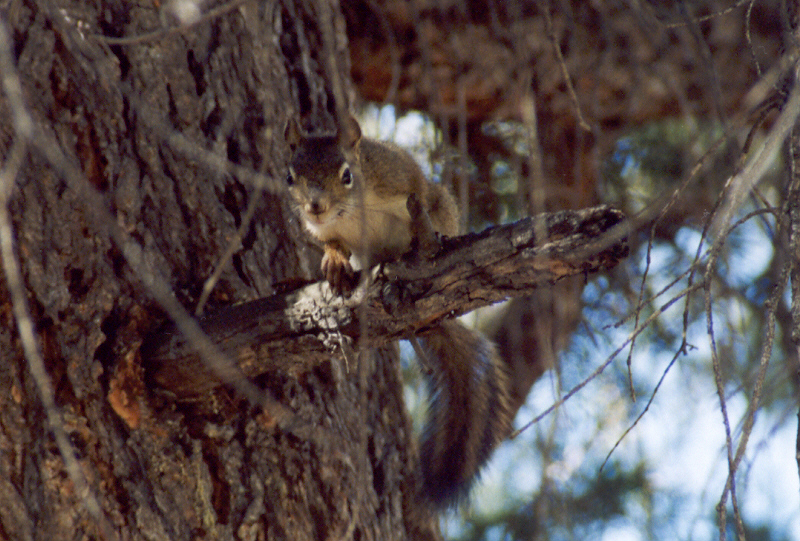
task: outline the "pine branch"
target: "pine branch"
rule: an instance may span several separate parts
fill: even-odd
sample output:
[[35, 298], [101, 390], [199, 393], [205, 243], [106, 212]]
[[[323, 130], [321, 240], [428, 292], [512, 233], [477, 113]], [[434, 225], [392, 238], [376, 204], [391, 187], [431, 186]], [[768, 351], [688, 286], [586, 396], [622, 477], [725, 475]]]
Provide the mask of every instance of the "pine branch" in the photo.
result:
[[[230, 381], [278, 370], [291, 373], [307, 371], [343, 347], [345, 354], [353, 348], [373, 348], [426, 331], [432, 324], [509, 298], [529, 294], [534, 289], [577, 274], [586, 274], [614, 267], [628, 252], [623, 213], [603, 206], [575, 211], [564, 211], [527, 218], [511, 224], [489, 228], [480, 233], [448, 239], [432, 244], [420, 233], [422, 250], [413, 250], [401, 260], [373, 268], [370, 283], [360, 286], [348, 297], [334, 295], [326, 283], [320, 282], [266, 298], [233, 306], [200, 319], [198, 323], [217, 351], [201, 351], [174, 329], [162, 332], [143, 347], [142, 358], [153, 383], [183, 398], [201, 394], [221, 385], [220, 380]], [[428, 257], [419, 254], [426, 251], [436, 251]]]

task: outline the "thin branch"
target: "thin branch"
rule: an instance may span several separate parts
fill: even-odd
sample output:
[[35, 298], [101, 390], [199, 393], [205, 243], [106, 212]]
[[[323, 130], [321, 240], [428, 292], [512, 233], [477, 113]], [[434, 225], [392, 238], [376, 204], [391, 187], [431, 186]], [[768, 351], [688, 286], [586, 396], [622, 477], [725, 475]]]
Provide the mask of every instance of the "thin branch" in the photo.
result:
[[[637, 417], [617, 440], [611, 450], [609, 451], [599, 469], [601, 472], [613, 453], [619, 446], [628, 434], [637, 426], [639, 422], [649, 410], [661, 386], [670, 370], [681, 354], [685, 353], [684, 348], [678, 348], [667, 366], [663, 372], [652, 393], [646, 405]], [[627, 361], [630, 367], [630, 356]], [[631, 340], [631, 350], [633, 346], [633, 342]], [[688, 297], [688, 290], [687, 293], [687, 299]]]
[[367, 0], [367, 4], [369, 8], [377, 17], [386, 40], [386, 45], [389, 51], [391, 66], [391, 77], [388, 89], [382, 101], [383, 106], [390, 104], [395, 103], [397, 96], [402, 70], [400, 51], [395, 33], [390, 20], [382, 7], [378, 3], [373, 0]]
[[216, 264], [214, 270], [204, 283], [202, 292], [195, 309], [195, 316], [200, 316], [210, 295], [220, 278], [227, 265], [241, 246], [242, 240], [249, 229], [256, 210], [261, 201], [263, 195], [264, 187], [259, 183], [251, 194], [247, 209], [242, 218], [241, 223], [234, 235], [229, 241], [225, 251]]
[[747, 2], [750, 2], [752, 7], [753, 0], [739, 0], [736, 3], [723, 9], [711, 13], [706, 15], [698, 16], [691, 16], [691, 18], [683, 17], [683, 20], [678, 22], [666, 23], [658, 19], [654, 15], [654, 19], [660, 23], [663, 24], [664, 28], [673, 28], [682, 27], [691, 24], [695, 24], [703, 22], [726, 15], [735, 10]]
[[211, 9], [203, 15], [194, 20], [184, 22], [179, 20], [179, 26], [158, 29], [142, 34], [130, 36], [115, 37], [98, 34], [93, 34], [90, 36], [99, 41], [109, 45], [128, 46], [155, 41], [169, 36], [176, 35], [186, 32], [199, 25], [217, 18], [237, 8], [248, 0], [231, 0], [231, 1]]
[[[706, 280], [704, 284], [705, 298], [705, 307], [707, 318], [707, 333], [710, 340], [713, 372], [715, 384], [720, 404], [720, 410], [722, 414], [729, 468], [729, 477], [721, 499], [717, 506], [717, 512], [720, 537], [720, 541], [725, 541], [726, 509], [727, 494], [731, 494], [735, 503], [735, 477], [730, 474], [733, 462], [732, 440], [730, 424], [725, 395], [722, 371], [713, 326], [713, 318], [710, 285], [710, 281]], [[713, 267], [713, 262], [709, 261], [706, 274], [710, 274]]]
[[[667, 374], [681, 354], [685, 354], [688, 345], [687, 338], [688, 328], [689, 306], [692, 293], [701, 288], [705, 287], [706, 282], [712, 280], [707, 274], [701, 282], [694, 282], [694, 273], [704, 259], [710, 255], [711, 249], [706, 250], [701, 256], [702, 241], [700, 242], [695, 257], [695, 262], [687, 269], [646, 300], [642, 300], [640, 295], [639, 303], [635, 308], [635, 327], [638, 331], [642, 330], [668, 307], [681, 298], [685, 297], [685, 307], [683, 313], [683, 324], [681, 344], [677, 348], [673, 357], [659, 379], [645, 407], [639, 415], [620, 437], [609, 452], [600, 468], [601, 471], [615, 450], [644, 416], [652, 404]], [[668, 291], [676, 284], [687, 277], [687, 286], [673, 297], [643, 324], [639, 325], [639, 314], [643, 308]], [[776, 214], [774, 209], [758, 209], [747, 214], [727, 229], [724, 236], [726, 238], [737, 228], [751, 219], [759, 217], [766, 213]], [[757, 390], [753, 393], [757, 404], [766, 374], [766, 367], [762, 357], [762, 365], [757, 383]], [[628, 367], [630, 363], [632, 349], [639, 332], [635, 332], [629, 337], [630, 351], [628, 357]], [[769, 351], [771, 351], [771, 342], [774, 337], [774, 332], [769, 335], [770, 340]], [[616, 323], [613, 327], [619, 327], [627, 318]], [[737, 465], [741, 457], [737, 453]], [[748, 433], [752, 428], [752, 423], [749, 424]], [[745, 449], [740, 446], [740, 450], [742, 454]], [[751, 408], [754, 417], [755, 409]]]
[[[726, 534], [726, 505], [728, 494], [731, 498], [738, 539], [744, 539], [744, 529], [736, 493], [736, 472], [746, 447], [760, 395], [762, 385], [773, 342], [776, 299], [774, 290], [770, 298], [767, 311], [768, 325], [767, 341], [762, 349], [759, 373], [751, 404], [745, 422], [745, 430], [734, 453], [730, 424], [724, 390], [724, 380], [714, 332], [710, 284], [710, 277], [727, 237], [721, 230], [731, 219], [734, 213], [739, 210], [744, 200], [767, 171], [775, 154], [784, 143], [800, 114], [800, 85], [798, 81], [798, 70], [800, 66], [795, 65], [795, 83], [779, 117], [768, 134], [764, 144], [754, 152], [742, 170], [729, 180], [726, 187], [725, 201], [721, 203], [710, 224], [710, 237], [715, 239], [706, 268], [705, 308], [707, 316], [707, 333], [711, 342], [712, 365], [724, 425], [729, 468], [727, 481], [717, 508], [720, 541], [724, 541]], [[786, 269], [782, 274], [784, 283]]]
[[574, 107], [577, 120], [581, 128], [589, 132], [592, 131], [591, 127], [585, 119], [581, 110], [579, 99], [573, 85], [571, 77], [554, 29], [553, 19], [550, 10], [549, 2], [540, 1], [539, 6], [545, 18], [545, 26], [547, 35], [552, 45], [555, 56], [561, 69], [563, 79], [569, 95]]
[[631, 342], [636, 337], [640, 334], [664, 312], [676, 302], [684, 296], [699, 288], [703, 284], [695, 284], [693, 287], [684, 289], [666, 302], [661, 308], [657, 310], [631, 332], [628, 337], [617, 349], [612, 352], [602, 364], [591, 374], [567, 393], [561, 399], [554, 403], [543, 412], [521, 428], [514, 432], [510, 437], [514, 437], [542, 419], [550, 413], [559, 407], [575, 394], [603, 372], [611, 363]]
[[[800, 126], [795, 125], [788, 147], [788, 157], [786, 166], [789, 179], [785, 207], [786, 228], [788, 239], [787, 261], [791, 268], [790, 276], [791, 284], [791, 302], [790, 306], [791, 316], [791, 329], [790, 334], [791, 342], [797, 354], [795, 358], [800, 358], [800, 329]], [[798, 423], [796, 443], [796, 461], [800, 478], [800, 409], [798, 409]], [[800, 374], [800, 366], [795, 366], [795, 370]]]
[[733, 177], [730, 182], [730, 189], [722, 206], [712, 225], [711, 238], [717, 238], [720, 230], [731, 220], [732, 216], [741, 206], [746, 197], [766, 173], [773, 162], [773, 158], [777, 155], [800, 114], [800, 84], [798, 84], [798, 72], [800, 65], [795, 64], [794, 68], [795, 72], [795, 80], [790, 95], [774, 125], [767, 135], [763, 144], [757, 149], [753, 153], [742, 170]]
[[41, 400], [49, 428], [53, 435], [63, 461], [66, 472], [74, 486], [76, 494], [91, 517], [96, 521], [100, 533], [106, 540], [118, 539], [103, 513], [99, 502], [78, 461], [77, 452], [67, 434], [64, 425], [64, 420], [56, 402], [52, 381], [47, 371], [35, 332], [35, 327], [29, 308], [19, 259], [14, 246], [14, 228], [8, 206], [19, 170], [28, 152], [28, 146], [34, 137], [34, 124], [23, 101], [21, 84], [17, 70], [11, 55], [11, 45], [4, 19], [0, 19], [0, 70], [4, 75], [2, 79], [2, 89], [11, 106], [15, 139], [6, 161], [0, 168], [0, 258], [5, 279], [11, 298], [13, 311], [24, 355]]

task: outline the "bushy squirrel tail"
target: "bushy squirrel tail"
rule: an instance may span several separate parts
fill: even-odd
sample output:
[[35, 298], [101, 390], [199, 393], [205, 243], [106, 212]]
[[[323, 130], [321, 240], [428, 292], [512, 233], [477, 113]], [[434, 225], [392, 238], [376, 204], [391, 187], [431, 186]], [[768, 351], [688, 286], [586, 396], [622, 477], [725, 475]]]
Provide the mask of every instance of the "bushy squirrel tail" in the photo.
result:
[[512, 421], [509, 409], [509, 386], [508, 375], [492, 343], [480, 334], [469, 329], [458, 322], [450, 320], [444, 322], [424, 335], [420, 341], [425, 358], [420, 361], [428, 367], [431, 402], [428, 419], [421, 445], [421, 462], [423, 490], [434, 506], [440, 508], [456, 505], [467, 497], [472, 486], [497, 444], [509, 435]]

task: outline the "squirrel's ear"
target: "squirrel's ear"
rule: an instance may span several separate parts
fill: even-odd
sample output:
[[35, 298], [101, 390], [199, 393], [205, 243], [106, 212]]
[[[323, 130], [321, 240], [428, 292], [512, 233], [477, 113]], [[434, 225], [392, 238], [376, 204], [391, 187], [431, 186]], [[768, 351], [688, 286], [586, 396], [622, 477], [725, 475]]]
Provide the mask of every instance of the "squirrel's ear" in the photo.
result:
[[284, 137], [289, 145], [291, 150], [294, 151], [302, 140], [303, 135], [298, 125], [296, 120], [294, 118], [290, 118], [285, 128], [284, 133]]
[[351, 149], [355, 147], [359, 142], [361, 138], [361, 130], [359, 125], [355, 118], [349, 115], [343, 126], [340, 127], [338, 133], [338, 139], [341, 147]]

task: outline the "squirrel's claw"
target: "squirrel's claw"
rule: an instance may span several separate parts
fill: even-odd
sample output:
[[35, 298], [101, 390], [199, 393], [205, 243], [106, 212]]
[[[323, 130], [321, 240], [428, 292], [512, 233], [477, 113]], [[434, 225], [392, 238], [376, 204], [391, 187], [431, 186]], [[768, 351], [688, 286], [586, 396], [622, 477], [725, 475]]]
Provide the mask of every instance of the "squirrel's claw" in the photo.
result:
[[335, 293], [341, 294], [352, 289], [354, 272], [352, 267], [346, 254], [339, 250], [335, 249], [326, 249], [321, 264], [321, 271]]

